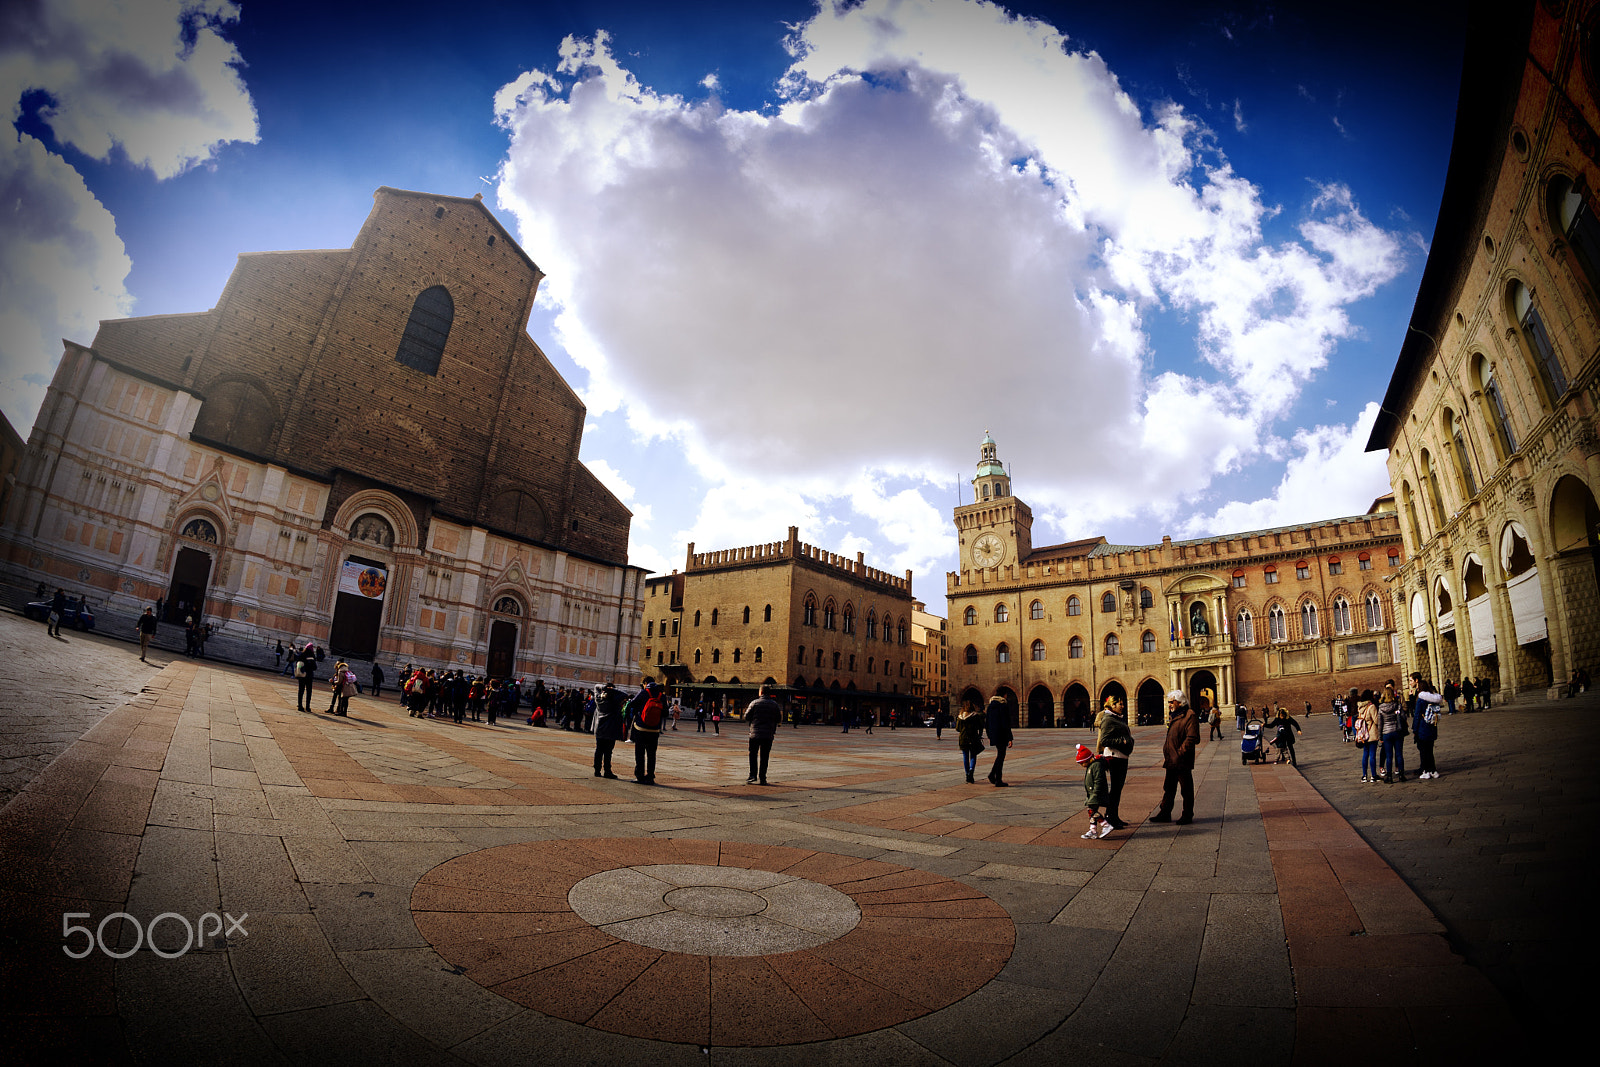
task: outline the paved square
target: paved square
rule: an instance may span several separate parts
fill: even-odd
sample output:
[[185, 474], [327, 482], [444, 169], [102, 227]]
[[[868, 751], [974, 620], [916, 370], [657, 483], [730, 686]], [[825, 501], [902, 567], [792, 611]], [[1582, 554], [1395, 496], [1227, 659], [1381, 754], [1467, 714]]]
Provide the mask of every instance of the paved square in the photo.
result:
[[[1476, 1061], [1558, 1035], [1579, 993], [1540, 966], [1582, 943], [1537, 906], [1580, 903], [1593, 862], [1593, 703], [1539, 704], [1447, 720], [1439, 747], [1440, 781], [1359, 786], [1355, 751], [1323, 715], [1305, 724], [1301, 768], [1241, 765], [1235, 733], [1201, 747], [1193, 826], [1143, 824], [1161, 788], [1160, 728], [1140, 728], [1122, 810], [1134, 825], [1103, 840], [1085, 840], [1076, 731], [1022, 732], [1006, 766], [1012, 789], [965, 784], [952, 733], [783, 729], [774, 747], [770, 787], [749, 786], [742, 731], [666, 733], [655, 787], [591, 777], [592, 738], [562, 730], [411, 719], [393, 702], [355, 698], [348, 720], [295, 711], [293, 684], [262, 673], [182, 659], [116, 677], [135, 694], [47, 755], [0, 814], [0, 888], [6, 1028], [19, 1061], [504, 1063], [913, 1063]], [[1484, 757], [1521, 726], [1560, 730], [1566, 749]], [[113, 666], [137, 655], [110, 641], [82, 638], [54, 653]], [[1533, 803], [1572, 838], [1550, 840], [1497, 805]], [[37, 637], [18, 620], [1, 617], [0, 633], [16, 641]], [[26, 736], [26, 714], [10, 708], [7, 737]]]

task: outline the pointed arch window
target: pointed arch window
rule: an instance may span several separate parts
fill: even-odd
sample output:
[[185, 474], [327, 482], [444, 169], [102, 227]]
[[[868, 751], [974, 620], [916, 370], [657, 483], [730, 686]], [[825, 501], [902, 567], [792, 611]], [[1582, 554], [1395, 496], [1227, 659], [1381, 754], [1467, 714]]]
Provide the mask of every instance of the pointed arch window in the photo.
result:
[[1254, 621], [1252, 613], [1247, 609], [1241, 609], [1236, 616], [1235, 637], [1237, 644], [1244, 648], [1255, 644]]
[[1031, 659], [1035, 661], [1042, 661], [1046, 659], [1046, 648], [1045, 643], [1041, 640], [1036, 640], [1031, 643], [1030, 651]]
[[1153, 607], [1153, 592], [1147, 587], [1141, 587], [1140, 592], [1140, 605], [1141, 609], [1149, 609]]
[[1334, 599], [1331, 609], [1334, 634], [1347, 634], [1352, 632], [1350, 605], [1342, 596]]
[[[963, 619], [964, 625], [975, 625], [977, 621], [977, 613], [975, 607], [968, 606], [963, 613]], [[875, 621], [869, 616], [868, 631], [868, 638], [875, 638]]]
[[735, 647], [732, 652], [732, 661], [736, 664], [741, 661], [742, 653], [742, 649]]
[[1384, 618], [1381, 598], [1374, 592], [1369, 592], [1365, 599], [1366, 629], [1370, 632], [1384, 629]]
[[1008, 609], [1006, 603], [1002, 602], [996, 604], [994, 608], [994, 621], [997, 623], [1004, 623], [1008, 621]]
[[714, 665], [720, 663], [720, 648], [716, 649], [713, 649], [711, 655], [711, 660]]
[[694, 627], [699, 627], [701, 623], [701, 611], [697, 609], [694, 613], [692, 623]]
[[772, 621], [772, 606], [768, 603], [764, 609], [764, 622], [769, 623]]
[[1318, 610], [1315, 604], [1308, 600], [1302, 604], [1301, 612], [1302, 618], [1302, 637], [1308, 639], [1320, 636]]
[[843, 614], [843, 624], [842, 631], [846, 634], [851, 634], [855, 633], [854, 612], [853, 605], [847, 604], [844, 609]]
[[815, 627], [816, 623], [817, 604], [814, 596], [808, 595], [803, 602], [803, 625]]
[[1419, 454], [1419, 461], [1421, 469], [1421, 478], [1425, 496], [1431, 506], [1432, 515], [1435, 521], [1435, 531], [1442, 530], [1446, 523], [1444, 501], [1439, 486], [1437, 475], [1433, 465], [1430, 453], [1427, 449], [1422, 449]]
[[1010, 662], [1010, 652], [1008, 643], [1002, 642], [997, 646], [996, 653], [996, 662], [1001, 663], [1006, 663]]
[[1548, 407], [1552, 408], [1557, 400], [1566, 393], [1568, 384], [1558, 356], [1533, 294], [1521, 281], [1512, 282], [1511, 297], [1515, 317], [1538, 371], [1541, 382], [1548, 395]]
[[1116, 599], [1114, 593], [1108, 591], [1101, 597], [1102, 613], [1108, 613], [1115, 612], [1116, 608]]
[[1079, 659], [1083, 658], [1084, 652], [1084, 643], [1080, 637], [1074, 636], [1069, 643], [1068, 649], [1069, 659]]
[[1068, 598], [1066, 606], [1066, 614], [1069, 616], [1077, 616], [1081, 615], [1082, 610], [1080, 598], [1075, 595]]
[[1120, 654], [1120, 642], [1117, 634], [1113, 633], [1107, 635], [1105, 642], [1105, 656], [1116, 656]]
[[1141, 651], [1144, 653], [1154, 653], [1156, 650], [1156, 639], [1153, 631], [1146, 630], [1141, 637]]
[[693, 651], [693, 663], [698, 666], [701, 663], [702, 653], [698, 648]]
[[1600, 293], [1600, 225], [1585, 198], [1567, 176], [1558, 176], [1550, 183], [1549, 206], [1553, 224], [1564, 236], [1582, 273], [1593, 289]]
[[966, 646], [964, 655], [965, 663], [970, 665], [977, 664], [978, 660], [978, 654], [975, 645], [970, 644]]
[[1476, 359], [1474, 368], [1483, 397], [1483, 409], [1488, 421], [1495, 431], [1495, 440], [1501, 452], [1502, 460], [1515, 453], [1518, 447], [1516, 437], [1512, 429], [1505, 401], [1492, 363], [1480, 353]]
[[714, 627], [718, 624], [720, 611], [716, 608], [711, 610], [710, 619], [710, 625]]
[[1034, 620], [1042, 620], [1044, 617], [1044, 607], [1041, 601], [1035, 599], [1030, 605], [1030, 618]]
[[453, 321], [453, 302], [445, 287], [433, 286], [421, 292], [416, 298], [395, 356], [397, 362], [429, 375], [436, 375]]
[[742, 620], [743, 624], [748, 625], [750, 622], [751, 614], [751, 610], [749, 606], [745, 606], [743, 609]]
[[1281, 605], [1273, 605], [1268, 611], [1269, 633], [1269, 641], [1273, 643], [1283, 643], [1287, 641], [1287, 631], [1285, 614]]
[[1445, 433], [1453, 448], [1458, 477], [1464, 492], [1465, 499], [1477, 496], [1478, 488], [1474, 470], [1466, 443], [1464, 427], [1451, 408], [1445, 408], [1443, 415]]
[[836, 610], [834, 602], [830, 599], [825, 604], [823, 610], [823, 629], [832, 631], [836, 629]]

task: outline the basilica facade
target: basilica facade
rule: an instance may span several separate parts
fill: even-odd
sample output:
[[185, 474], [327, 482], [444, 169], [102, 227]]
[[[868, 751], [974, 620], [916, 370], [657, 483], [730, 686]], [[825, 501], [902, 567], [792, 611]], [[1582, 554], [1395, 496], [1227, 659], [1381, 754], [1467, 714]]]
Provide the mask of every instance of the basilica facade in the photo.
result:
[[630, 514], [577, 458], [586, 409], [525, 331], [542, 273], [480, 201], [383, 188], [351, 248], [242, 254], [216, 306], [206, 312], [104, 321], [90, 346], [69, 342], [27, 443], [0, 524], [0, 568], [12, 586], [67, 585], [117, 618], [163, 601], [169, 620], [192, 611], [230, 637], [267, 643], [311, 640], [344, 655], [570, 681], [624, 680], [636, 662], [643, 571], [626, 563]]
[[1032, 510], [1015, 495], [993, 437], [985, 435], [972, 485], [974, 502], [954, 509], [961, 569], [947, 575], [951, 702], [982, 704], [996, 694], [1008, 701], [1019, 727], [1086, 726], [1107, 697], [1122, 698], [1138, 722], [1161, 722], [1168, 688], [1181, 687], [1201, 704], [1261, 708], [1277, 702], [1302, 711], [1306, 701], [1321, 710], [1350, 687], [1373, 687], [1400, 672], [1389, 586], [1404, 564], [1398, 517], [1385, 497], [1368, 514], [1211, 538], [1135, 546], [1111, 545], [1102, 536], [1040, 548], [1032, 544]]

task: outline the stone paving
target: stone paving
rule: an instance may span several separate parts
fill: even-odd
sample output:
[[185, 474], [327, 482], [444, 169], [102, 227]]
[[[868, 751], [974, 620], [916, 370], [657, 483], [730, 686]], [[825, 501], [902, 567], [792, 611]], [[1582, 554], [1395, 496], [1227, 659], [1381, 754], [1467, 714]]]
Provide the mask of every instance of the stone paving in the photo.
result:
[[1323, 716], [1307, 725], [1300, 770], [1240, 764], [1235, 734], [1201, 747], [1196, 823], [1182, 827], [1141, 822], [1158, 800], [1160, 729], [1141, 728], [1122, 808], [1131, 828], [1086, 842], [1075, 732], [1022, 733], [1007, 763], [1010, 790], [965, 784], [951, 733], [784, 729], [774, 748], [770, 787], [748, 786], [742, 731], [666, 733], [655, 787], [591, 777], [592, 738], [517, 722], [455, 724], [409, 718], [394, 702], [355, 697], [349, 719], [297, 712], [289, 680], [178, 658], [82, 733], [0, 811], [0, 980], [11, 1052], [20, 1062], [523, 1063], [889, 1064], [1478, 1062], [1558, 1035], [1563, 1023], [1525, 1027], [1483, 964], [1516, 1002], [1526, 959], [1565, 953], [1555, 922], [1514, 925], [1522, 947], [1501, 967], [1502, 908], [1568, 903], [1577, 893], [1562, 880], [1592, 861], [1592, 787], [1573, 761], [1524, 752], [1510, 766], [1466, 754], [1548, 715], [1593, 746], [1592, 718], [1565, 704], [1447, 720], [1439, 782], [1351, 787], [1356, 755]]

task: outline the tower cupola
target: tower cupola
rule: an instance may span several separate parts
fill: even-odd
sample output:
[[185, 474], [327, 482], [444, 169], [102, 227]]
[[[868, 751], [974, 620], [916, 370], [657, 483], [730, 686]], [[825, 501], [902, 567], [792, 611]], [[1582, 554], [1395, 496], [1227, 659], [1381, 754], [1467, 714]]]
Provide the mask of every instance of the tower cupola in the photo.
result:
[[1009, 497], [1011, 493], [1010, 478], [1004, 467], [998, 459], [996, 442], [987, 430], [981, 445], [976, 474], [972, 482], [975, 503]]

